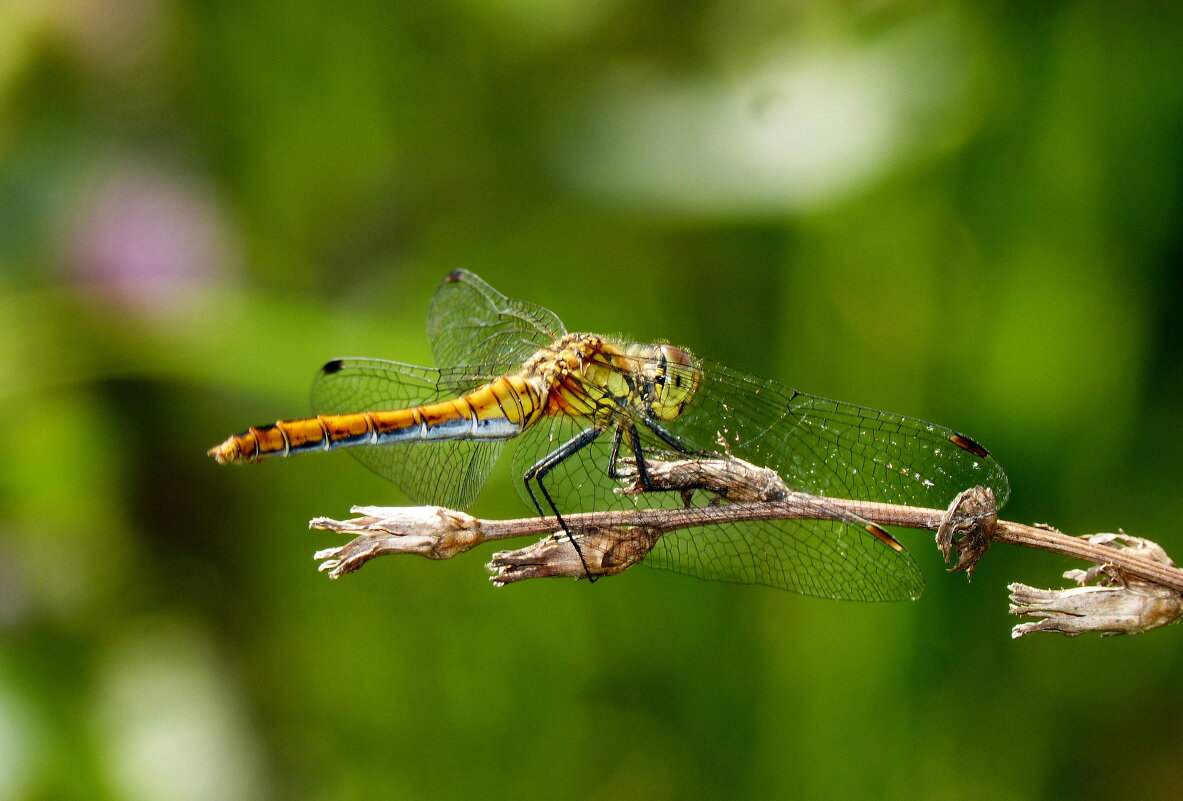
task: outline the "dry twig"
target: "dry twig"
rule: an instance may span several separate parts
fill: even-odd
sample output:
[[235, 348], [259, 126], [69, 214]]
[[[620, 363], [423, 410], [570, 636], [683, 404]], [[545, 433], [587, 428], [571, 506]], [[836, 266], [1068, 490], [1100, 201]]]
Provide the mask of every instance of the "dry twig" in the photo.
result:
[[[348, 544], [315, 553], [332, 579], [354, 572], [373, 557], [409, 552], [437, 559], [450, 558], [483, 542], [541, 534], [551, 535], [528, 547], [495, 553], [489, 565], [496, 586], [532, 578], [562, 576], [578, 578], [616, 574], [641, 561], [662, 535], [670, 531], [724, 522], [775, 519], [819, 519], [933, 530], [946, 561], [957, 560], [952, 569], [970, 574], [993, 542], [1046, 550], [1093, 564], [1095, 568], [1064, 574], [1083, 586], [1053, 592], [1012, 584], [1012, 613], [1042, 618], [1039, 622], [1019, 624], [1012, 630], [1015, 637], [1043, 630], [1073, 635], [1088, 631], [1135, 633], [1171, 623], [1183, 616], [1183, 574], [1156, 544], [1122, 535], [1068, 536], [1045, 526], [1030, 526], [997, 519], [992, 491], [976, 487], [960, 494], [946, 510], [820, 497], [789, 490], [776, 473], [733, 458], [648, 462], [651, 488], [683, 492], [687, 502], [692, 491], [708, 491], [716, 499], [710, 504], [674, 509], [633, 509], [568, 515], [564, 518], [582, 549], [586, 568], [555, 518], [527, 518], [498, 521], [478, 519], [462, 512], [434, 507], [354, 507], [355, 519], [344, 521], [316, 517], [310, 527], [355, 535]], [[636, 484], [620, 489], [625, 495], [643, 490]]]

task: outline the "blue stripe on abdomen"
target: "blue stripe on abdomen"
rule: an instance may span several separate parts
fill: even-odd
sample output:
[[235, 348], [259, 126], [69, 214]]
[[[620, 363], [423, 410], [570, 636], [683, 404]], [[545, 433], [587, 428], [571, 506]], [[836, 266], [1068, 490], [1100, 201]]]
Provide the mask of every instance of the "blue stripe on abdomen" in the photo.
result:
[[[420, 424], [396, 430], [377, 433], [377, 444], [391, 444], [403, 442], [472, 439], [507, 439], [521, 433], [523, 427], [504, 418], [476, 419], [476, 425], [474, 430], [473, 418], [459, 417], [426, 426]], [[371, 439], [368, 435], [355, 439], [359, 442]]]

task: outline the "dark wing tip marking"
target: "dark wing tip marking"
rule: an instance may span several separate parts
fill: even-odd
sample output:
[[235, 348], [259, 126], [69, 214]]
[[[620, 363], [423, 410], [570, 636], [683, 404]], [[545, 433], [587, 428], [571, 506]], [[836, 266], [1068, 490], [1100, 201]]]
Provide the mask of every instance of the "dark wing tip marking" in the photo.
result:
[[951, 442], [961, 448], [981, 458], [985, 458], [989, 457], [989, 453], [985, 448], [975, 441], [970, 438], [960, 434], [955, 433], [948, 438]]
[[865, 530], [881, 542], [897, 552], [902, 552], [905, 550], [902, 544], [887, 531], [874, 523], [866, 523]]
[[445, 276], [443, 283], [457, 283], [465, 279], [468, 274], [466, 270], [460, 269], [455, 269]]
[[344, 359], [335, 359], [326, 363], [321, 369], [321, 375], [330, 375], [338, 372], [344, 368]]

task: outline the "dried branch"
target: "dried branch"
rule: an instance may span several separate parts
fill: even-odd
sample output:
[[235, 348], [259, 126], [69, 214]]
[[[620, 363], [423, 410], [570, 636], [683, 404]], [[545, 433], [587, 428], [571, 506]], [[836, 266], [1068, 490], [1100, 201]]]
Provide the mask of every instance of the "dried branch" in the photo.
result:
[[[1012, 628], [1014, 638], [1041, 631], [1052, 631], [1073, 637], [1086, 631], [1100, 631], [1102, 636], [1144, 632], [1179, 620], [1183, 613], [1183, 594], [1166, 586], [1134, 578], [1111, 561], [1085, 570], [1069, 570], [1063, 575], [1080, 586], [1057, 591], [1036, 589], [1023, 584], [1011, 584], [1011, 613], [1040, 619], [1036, 622], [1018, 624]], [[1134, 553], [1169, 568], [1173, 564], [1163, 549], [1155, 543], [1120, 533], [1092, 535], [1086, 538], [1091, 544], [1112, 549], [1119, 553]]]
[[[777, 519], [819, 519], [933, 530], [946, 561], [968, 576], [994, 542], [1050, 551], [1096, 565], [1088, 571], [1071, 571], [1065, 575], [1083, 586], [1052, 592], [1012, 584], [1012, 613], [1043, 618], [1037, 623], [1018, 624], [1013, 631], [1015, 638], [1035, 631], [1137, 633], [1183, 618], [1183, 574], [1156, 544], [1122, 535], [1068, 536], [1045, 526], [1031, 526], [998, 520], [992, 491], [976, 487], [960, 494], [946, 510], [820, 497], [789, 490], [777, 473], [733, 458], [648, 462], [650, 489], [681, 492], [688, 504], [692, 493], [703, 490], [713, 496], [711, 504], [674, 509], [635, 509], [575, 514], [563, 517], [584, 555], [582, 562], [556, 518], [528, 518], [498, 521], [478, 519], [464, 513], [437, 507], [356, 507], [351, 511], [362, 516], [344, 522], [317, 517], [310, 526], [356, 536], [348, 544], [315, 553], [332, 579], [355, 571], [371, 559], [385, 554], [411, 553], [439, 559], [455, 556], [483, 542], [540, 534], [552, 535], [526, 548], [494, 554], [489, 565], [496, 586], [532, 578], [562, 576], [581, 578], [616, 574], [641, 561], [662, 535], [675, 530], [725, 522]], [[635, 479], [621, 494], [645, 492], [635, 478], [635, 465], [623, 460], [618, 471]]]

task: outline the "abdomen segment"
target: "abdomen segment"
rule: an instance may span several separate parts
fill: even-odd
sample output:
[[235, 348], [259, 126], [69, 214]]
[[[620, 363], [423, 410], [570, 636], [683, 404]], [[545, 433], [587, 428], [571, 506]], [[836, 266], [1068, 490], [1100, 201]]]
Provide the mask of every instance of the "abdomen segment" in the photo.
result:
[[405, 409], [326, 415], [294, 420], [282, 420], [270, 425], [252, 427], [207, 451], [220, 463], [256, 461], [266, 457], [313, 451], [326, 451], [345, 447], [439, 440], [478, 439], [504, 440], [518, 435], [542, 414], [542, 394], [527, 381], [518, 376], [507, 376], [498, 379], [463, 397]]

